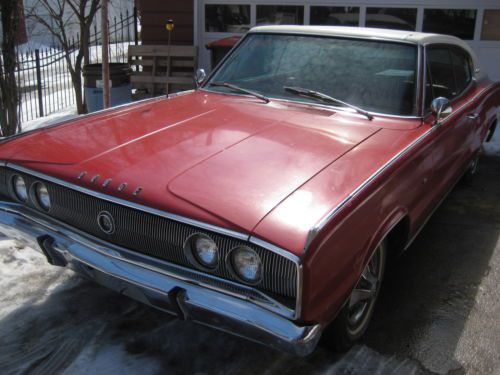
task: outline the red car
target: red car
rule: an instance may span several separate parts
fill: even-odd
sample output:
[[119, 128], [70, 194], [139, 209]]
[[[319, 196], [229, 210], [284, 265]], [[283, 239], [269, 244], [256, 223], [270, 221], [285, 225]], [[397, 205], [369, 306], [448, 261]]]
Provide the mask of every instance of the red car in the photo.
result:
[[336, 348], [347, 348], [364, 333], [370, 320], [381, 285], [387, 256], [407, 248], [439, 203], [462, 176], [474, 172], [483, 142], [490, 140], [497, 123], [500, 85], [487, 79], [468, 45], [455, 37], [413, 32], [341, 27], [270, 27], [253, 28], [231, 51], [208, 78], [198, 72], [199, 89], [116, 108], [3, 140], [0, 147], [0, 232], [41, 249], [52, 265], [69, 267], [91, 279], [166, 312], [299, 355], [312, 353], [322, 333]]

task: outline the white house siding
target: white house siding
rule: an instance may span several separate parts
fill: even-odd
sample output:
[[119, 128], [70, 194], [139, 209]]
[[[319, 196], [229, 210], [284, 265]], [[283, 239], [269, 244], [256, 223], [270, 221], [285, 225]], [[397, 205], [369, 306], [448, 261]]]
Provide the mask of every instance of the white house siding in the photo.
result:
[[484, 40], [481, 35], [483, 31], [483, 19], [486, 11], [495, 10], [500, 11], [500, 0], [385, 0], [379, 1], [341, 0], [337, 1], [317, 0], [289, 0], [285, 1], [267, 0], [194, 0], [195, 45], [199, 46], [199, 66], [211, 70], [209, 52], [205, 47], [206, 43], [226, 37], [240, 34], [237, 29], [230, 32], [218, 32], [206, 31], [205, 18], [205, 6], [211, 4], [250, 5], [250, 27], [257, 25], [257, 5], [288, 5], [303, 6], [304, 24], [310, 24], [311, 6], [360, 7], [358, 25], [362, 27], [366, 25], [367, 8], [371, 7], [392, 8], [416, 8], [416, 31], [423, 31], [424, 15], [424, 9], [472, 9], [476, 10], [475, 28], [473, 38], [467, 41], [479, 57], [482, 67], [493, 80], [500, 80], [500, 21], [498, 17], [494, 19], [495, 25], [488, 24], [489, 28], [497, 31], [493, 33], [496, 40]]

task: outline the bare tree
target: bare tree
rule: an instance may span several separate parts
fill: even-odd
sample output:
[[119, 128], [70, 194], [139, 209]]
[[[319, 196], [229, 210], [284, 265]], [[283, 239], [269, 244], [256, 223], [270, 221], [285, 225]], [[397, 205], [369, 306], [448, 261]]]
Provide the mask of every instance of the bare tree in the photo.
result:
[[0, 71], [0, 114], [1, 136], [9, 136], [15, 134], [19, 125], [18, 112], [19, 97], [15, 74], [16, 62], [16, 41], [19, 18], [18, 15], [18, 0], [1, 0], [0, 7], [2, 27], [2, 36], [3, 36], [1, 48]]
[[[55, 38], [59, 42], [65, 53], [65, 57], [71, 77], [76, 99], [77, 110], [79, 114], [85, 112], [84, 103], [82, 92], [82, 73], [83, 63], [89, 63], [89, 37], [92, 23], [96, 14], [100, 7], [100, 0], [38, 0], [37, 4], [29, 11], [27, 17], [34, 19], [46, 28]], [[79, 26], [79, 39], [77, 45], [73, 45], [71, 37], [68, 33], [68, 26], [76, 22]], [[43, 12], [47, 14], [49, 18], [42, 16]]]

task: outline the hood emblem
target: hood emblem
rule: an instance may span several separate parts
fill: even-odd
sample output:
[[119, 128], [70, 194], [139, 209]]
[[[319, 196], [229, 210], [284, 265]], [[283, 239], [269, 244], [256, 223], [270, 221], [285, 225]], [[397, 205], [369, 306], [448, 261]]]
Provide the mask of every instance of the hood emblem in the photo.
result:
[[[106, 188], [111, 184], [112, 180], [112, 178], [107, 178], [102, 182], [102, 187]], [[129, 185], [125, 182], [123, 182], [118, 186], [117, 190], [120, 192], [124, 191], [127, 187]], [[137, 196], [141, 193], [143, 189], [141, 186], [137, 186], [133, 191], [133, 196]], [[87, 174], [87, 171], [83, 171], [78, 174], [77, 179], [81, 180], [85, 180], [84, 179]], [[95, 174], [89, 181], [93, 184], [97, 182], [97, 180], [101, 177], [99, 174]]]
[[115, 224], [113, 216], [107, 211], [103, 211], [98, 214], [97, 219], [97, 223], [102, 232], [106, 233], [107, 234], [113, 234], [115, 231]]

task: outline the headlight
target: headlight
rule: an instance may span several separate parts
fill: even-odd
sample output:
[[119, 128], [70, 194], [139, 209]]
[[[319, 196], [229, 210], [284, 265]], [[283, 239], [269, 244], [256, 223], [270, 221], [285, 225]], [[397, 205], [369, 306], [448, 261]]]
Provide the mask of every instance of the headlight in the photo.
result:
[[252, 249], [248, 247], [239, 247], [231, 251], [230, 255], [231, 267], [234, 273], [243, 281], [250, 284], [255, 284], [261, 281], [262, 273], [262, 263], [260, 258], [258, 254]]
[[38, 182], [35, 186], [35, 194], [36, 202], [40, 208], [41, 208], [46, 211], [49, 211], [51, 206], [51, 202], [49, 193], [47, 188], [45, 184]]
[[15, 195], [17, 199], [23, 202], [26, 202], [28, 197], [28, 193], [26, 183], [23, 177], [19, 176], [15, 176], [13, 180], [13, 188]]
[[218, 248], [216, 244], [209, 236], [202, 234], [195, 234], [189, 238], [185, 246], [185, 251], [186, 255], [191, 262], [196, 266], [201, 266], [201, 268], [206, 268], [211, 270], [216, 268], [219, 260]]

